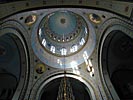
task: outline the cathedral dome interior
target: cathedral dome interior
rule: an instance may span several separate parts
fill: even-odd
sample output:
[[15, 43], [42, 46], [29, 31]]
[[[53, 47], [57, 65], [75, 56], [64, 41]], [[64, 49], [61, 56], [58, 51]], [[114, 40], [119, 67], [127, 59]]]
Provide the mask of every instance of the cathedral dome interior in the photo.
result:
[[0, 100], [133, 100], [133, 31], [133, 0], [61, 0], [0, 0]]

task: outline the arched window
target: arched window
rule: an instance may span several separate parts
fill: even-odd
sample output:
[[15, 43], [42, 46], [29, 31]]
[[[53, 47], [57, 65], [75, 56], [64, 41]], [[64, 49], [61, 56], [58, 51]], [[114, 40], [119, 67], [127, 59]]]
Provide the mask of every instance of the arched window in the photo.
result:
[[61, 55], [66, 55], [67, 53], [67, 49], [63, 47], [60, 51], [61, 51]]
[[72, 52], [76, 52], [78, 50], [78, 46], [77, 45], [73, 45], [70, 50]]

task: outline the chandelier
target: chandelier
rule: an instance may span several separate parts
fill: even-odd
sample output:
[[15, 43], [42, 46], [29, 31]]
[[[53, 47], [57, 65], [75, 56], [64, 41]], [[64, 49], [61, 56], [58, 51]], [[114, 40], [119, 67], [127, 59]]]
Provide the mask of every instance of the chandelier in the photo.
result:
[[69, 80], [64, 74], [64, 76], [61, 80], [58, 92], [57, 100], [75, 100], [75, 97], [74, 97], [71, 85]]

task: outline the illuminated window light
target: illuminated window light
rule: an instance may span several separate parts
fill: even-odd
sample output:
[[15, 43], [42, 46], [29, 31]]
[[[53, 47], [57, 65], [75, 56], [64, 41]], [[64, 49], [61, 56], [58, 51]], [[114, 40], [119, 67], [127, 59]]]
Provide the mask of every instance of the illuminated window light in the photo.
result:
[[94, 73], [92, 72], [90, 72], [90, 76], [93, 77], [94, 77]]
[[88, 65], [88, 61], [86, 56], [83, 54], [84, 62], [85, 60], [86, 65]]
[[87, 35], [88, 32], [86, 26], [85, 28], [85, 32]]
[[91, 69], [91, 68], [88, 64], [87, 68], [87, 72], [88, 70], [90, 73]]
[[73, 61], [70, 63], [72, 68], [74, 69], [78, 69], [77, 62], [75, 61]]
[[40, 27], [39, 32], [39, 36], [41, 36], [42, 35], [42, 31]]
[[83, 38], [81, 39], [79, 44], [82, 45], [84, 45], [85, 41], [85, 39]]
[[61, 51], [61, 55], [66, 55], [67, 53], [67, 52], [66, 48], [63, 48], [59, 51]]
[[70, 51], [72, 52], [76, 52], [78, 49], [78, 47], [79, 46], [76, 45], [72, 46], [72, 47]]
[[89, 58], [87, 51], [84, 51], [84, 54], [87, 59]]
[[92, 71], [94, 74], [94, 68], [92, 66]]
[[73, 71], [73, 73], [80, 75], [80, 70], [79, 72], [78, 68], [79, 70], [78, 65], [76, 61], [72, 61], [70, 64]]
[[55, 47], [53, 46], [51, 46], [50, 51], [54, 53], [55, 53]]
[[57, 63], [61, 66], [62, 66], [62, 61], [59, 59], [57, 59]]
[[42, 41], [42, 45], [45, 46], [46, 46], [46, 40], [44, 38]]
[[86, 51], [84, 51], [83, 56], [84, 60], [87, 66], [89, 64], [88, 61], [89, 56], [88, 55]]
[[60, 63], [60, 59], [57, 59], [57, 63]]
[[86, 59], [84, 59], [86, 65], [88, 65], [88, 60]]
[[93, 66], [91, 60], [89, 58], [89, 66], [92, 67]]

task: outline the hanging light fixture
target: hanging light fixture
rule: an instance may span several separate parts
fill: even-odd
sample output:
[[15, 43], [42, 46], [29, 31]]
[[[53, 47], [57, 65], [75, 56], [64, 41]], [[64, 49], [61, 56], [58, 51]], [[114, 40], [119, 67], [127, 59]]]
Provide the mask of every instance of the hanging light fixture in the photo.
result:
[[69, 80], [64, 74], [64, 78], [62, 78], [60, 84], [58, 93], [57, 100], [75, 100], [75, 97], [74, 97], [71, 85]]

